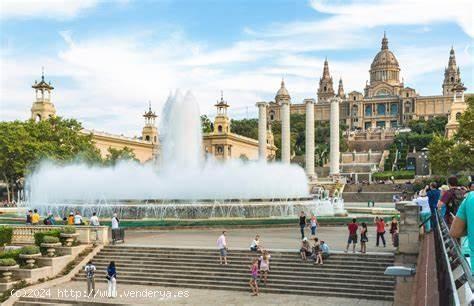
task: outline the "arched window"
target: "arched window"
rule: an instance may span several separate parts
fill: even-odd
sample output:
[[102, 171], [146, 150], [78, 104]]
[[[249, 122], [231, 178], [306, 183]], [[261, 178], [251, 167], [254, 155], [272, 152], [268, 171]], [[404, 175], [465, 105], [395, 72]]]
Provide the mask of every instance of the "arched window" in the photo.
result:
[[324, 91], [325, 93], [327, 91], [327, 87], [325, 85], [323, 89]]
[[145, 138], [146, 141], [150, 141], [150, 136], [148, 135], [146, 135]]
[[451, 77], [451, 82], [454, 82], [454, 77]]
[[356, 96], [355, 97], [354, 95], [353, 100], [356, 101]]
[[456, 120], [459, 120], [461, 116], [461, 114], [459, 111], [458, 114], [457, 112], [455, 116]]
[[221, 133], [222, 133], [223, 128], [222, 127], [220, 124], [218, 127], [218, 132]]
[[156, 144], [157, 140], [157, 137], [155, 135], [154, 137], [154, 141]]
[[270, 112], [270, 121], [274, 121], [275, 118], [275, 114], [273, 110], [271, 111]]
[[407, 91], [406, 96], [407, 97], [409, 97], [409, 93]]
[[38, 113], [35, 117], [35, 121], [37, 122], [41, 121], [41, 115], [39, 114]]

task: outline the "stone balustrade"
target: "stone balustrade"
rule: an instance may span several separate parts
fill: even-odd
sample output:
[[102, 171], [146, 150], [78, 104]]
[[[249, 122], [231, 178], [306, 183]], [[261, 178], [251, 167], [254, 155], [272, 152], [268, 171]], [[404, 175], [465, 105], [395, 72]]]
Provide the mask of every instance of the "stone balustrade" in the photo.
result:
[[402, 201], [396, 204], [396, 208], [400, 213], [399, 238], [399, 246], [398, 250], [401, 254], [412, 255], [417, 255], [419, 251], [420, 239], [420, 230], [419, 225], [420, 221], [419, 216], [419, 206], [412, 202], [408, 201]]
[[[13, 231], [12, 244], [30, 244], [34, 243], [34, 234], [40, 232], [45, 232], [56, 229], [60, 229], [65, 226], [61, 225], [6, 225], [12, 227]], [[82, 243], [86, 244], [93, 243], [108, 245], [108, 226], [80, 226], [75, 226], [76, 232], [80, 234], [77, 239]]]

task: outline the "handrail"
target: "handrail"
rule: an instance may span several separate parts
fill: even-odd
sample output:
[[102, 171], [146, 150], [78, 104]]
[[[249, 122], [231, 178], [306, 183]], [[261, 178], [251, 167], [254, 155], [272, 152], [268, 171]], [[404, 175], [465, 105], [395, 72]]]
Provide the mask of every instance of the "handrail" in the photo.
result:
[[471, 290], [471, 292], [474, 292], [474, 285], [473, 278], [471, 274], [471, 269], [462, 253], [461, 248], [457, 240], [449, 236], [449, 228], [444, 219], [440, 216], [438, 211], [436, 211], [435, 218], [436, 223], [435, 230], [435, 237], [436, 259], [437, 264], [440, 305], [460, 306], [461, 304], [459, 294], [457, 290], [467, 284]]

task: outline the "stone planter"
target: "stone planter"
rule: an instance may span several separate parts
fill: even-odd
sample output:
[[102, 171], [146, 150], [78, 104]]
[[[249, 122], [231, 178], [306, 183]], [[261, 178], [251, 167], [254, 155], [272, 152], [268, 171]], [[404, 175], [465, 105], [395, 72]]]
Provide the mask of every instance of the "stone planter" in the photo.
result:
[[20, 267], [17, 265], [13, 265], [15, 266], [0, 266], [0, 271], [2, 274], [2, 281], [7, 283], [10, 282], [13, 272], [11, 271]]
[[72, 244], [79, 235], [79, 233], [60, 233], [60, 237], [63, 238], [65, 238], [65, 245], [69, 247], [73, 246], [72, 245]]
[[59, 242], [55, 242], [57, 243], [41, 243], [41, 247], [43, 247], [47, 249], [47, 256], [50, 257], [54, 257], [55, 255], [56, 248], [61, 246], [62, 244]]
[[34, 263], [35, 265], [36, 258], [40, 257], [42, 254], [40, 253], [36, 253], [38, 254], [20, 254], [19, 257], [23, 259], [25, 259], [27, 268], [31, 269], [34, 268]]

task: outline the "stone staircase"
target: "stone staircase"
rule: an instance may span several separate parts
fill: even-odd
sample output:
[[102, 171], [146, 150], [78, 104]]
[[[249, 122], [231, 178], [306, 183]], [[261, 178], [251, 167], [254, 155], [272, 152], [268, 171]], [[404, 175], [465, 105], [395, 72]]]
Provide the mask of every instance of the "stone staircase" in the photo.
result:
[[[250, 277], [249, 268], [251, 260], [256, 254], [249, 251], [239, 250], [229, 250], [229, 266], [221, 266], [218, 262], [218, 250], [207, 249], [164, 248], [132, 246], [107, 246], [94, 257], [93, 261], [100, 273], [105, 270], [110, 261], [115, 261], [119, 283], [149, 286], [173, 286], [189, 288], [205, 289], [249, 291], [248, 281]], [[383, 275], [384, 271], [387, 266], [393, 265], [394, 258], [393, 254], [331, 254], [330, 258], [325, 261], [324, 265], [315, 265], [311, 262], [302, 262], [297, 252], [271, 252], [270, 272], [268, 287], [262, 287], [262, 293], [278, 293], [317, 296], [326, 296], [393, 301], [395, 278]], [[73, 280], [80, 281], [85, 281], [85, 275], [82, 270]], [[97, 277], [95, 281], [106, 282], [105, 278]]]

